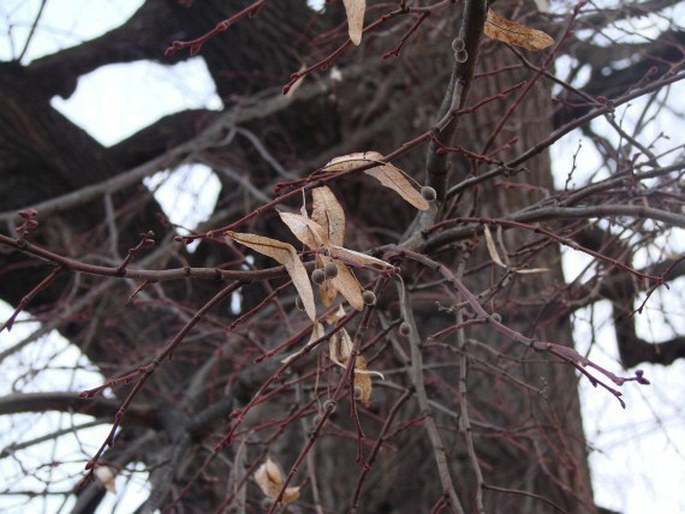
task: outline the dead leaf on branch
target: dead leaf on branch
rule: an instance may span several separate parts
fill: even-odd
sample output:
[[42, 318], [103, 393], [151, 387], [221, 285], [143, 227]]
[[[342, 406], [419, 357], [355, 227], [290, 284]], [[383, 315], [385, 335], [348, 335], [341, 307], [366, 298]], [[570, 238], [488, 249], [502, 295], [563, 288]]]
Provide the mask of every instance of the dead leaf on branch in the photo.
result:
[[366, 4], [366, 0], [343, 0], [348, 22], [348, 31], [349, 37], [353, 44], [357, 46], [360, 44], [362, 36], [363, 27]]
[[327, 172], [347, 171], [371, 163], [375, 163], [378, 165], [363, 171], [364, 173], [373, 177], [380, 182], [383, 186], [392, 190], [398, 194], [406, 201], [419, 210], [427, 210], [429, 207], [429, 203], [414, 186], [410, 180], [404, 172], [390, 163], [384, 162], [382, 154], [376, 151], [367, 151], [365, 152], [358, 152], [336, 157], [326, 164], [323, 170]]
[[342, 246], [344, 242], [345, 230], [345, 217], [344, 210], [331, 190], [326, 185], [312, 190], [313, 206], [311, 219], [319, 224], [326, 231], [326, 235], [328, 239], [333, 245]]
[[[354, 376], [353, 383], [355, 398], [366, 405], [370, 402], [372, 387], [371, 375], [375, 375], [384, 380], [383, 374], [379, 372], [368, 370], [366, 360], [363, 356], [359, 355], [355, 358], [354, 369]], [[342, 328], [339, 332], [332, 335], [329, 342], [329, 356], [332, 362], [343, 368], [347, 368], [353, 349], [353, 342], [346, 329]]]
[[362, 310], [364, 306], [362, 295], [363, 290], [353, 272], [342, 260], [357, 264], [384, 267], [393, 267], [389, 263], [365, 254], [344, 248], [345, 222], [344, 210], [330, 189], [326, 185], [312, 190], [313, 210], [310, 218], [304, 205], [299, 214], [279, 211], [280, 218], [289, 228], [298, 240], [311, 250], [317, 252], [316, 260], [317, 268], [322, 269], [331, 263], [335, 265], [335, 276], [330, 276], [319, 285], [320, 296], [324, 306], [331, 306], [339, 292], [356, 310]]
[[534, 51], [542, 50], [550, 46], [554, 43], [554, 39], [545, 32], [527, 27], [502, 17], [491, 9], [488, 9], [486, 21], [484, 27], [484, 34], [493, 39], [529, 50]]
[[[282, 474], [280, 467], [268, 456], [266, 460], [255, 472], [254, 475], [255, 480], [262, 491], [265, 495], [273, 500], [277, 498], [280, 491], [283, 485]], [[290, 487], [286, 488], [281, 499], [283, 504], [287, 504], [297, 500], [300, 495], [300, 486], [296, 487]]]
[[492, 260], [500, 267], [507, 268], [508, 266], [504, 264], [496, 248], [496, 246], [490, 230], [487, 225], [484, 225], [484, 233], [488, 252]]
[[235, 241], [275, 260], [285, 267], [301, 299], [307, 314], [313, 322], [316, 317], [316, 312], [313, 291], [308, 274], [295, 249], [292, 245], [278, 240], [254, 234], [226, 231], [225, 235]]

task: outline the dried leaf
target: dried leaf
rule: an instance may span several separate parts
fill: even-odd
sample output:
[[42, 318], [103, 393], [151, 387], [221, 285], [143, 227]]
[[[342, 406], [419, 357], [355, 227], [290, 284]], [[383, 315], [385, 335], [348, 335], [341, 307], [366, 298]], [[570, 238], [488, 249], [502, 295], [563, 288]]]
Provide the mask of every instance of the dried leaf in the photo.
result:
[[313, 210], [311, 219], [318, 223], [326, 232], [327, 238], [333, 245], [342, 246], [344, 241], [345, 229], [345, 215], [342, 207], [328, 186], [322, 186], [312, 190], [313, 204]]
[[[355, 360], [354, 377], [353, 384], [356, 399], [367, 405], [370, 401], [372, 385], [371, 375], [376, 375], [383, 379], [383, 375], [379, 372], [368, 370], [366, 360], [363, 356], [358, 355]], [[341, 331], [331, 336], [329, 343], [329, 353], [331, 361], [342, 368], [346, 368], [348, 364], [353, 348], [353, 342], [347, 331], [343, 328]]]
[[545, 32], [527, 27], [502, 17], [491, 9], [488, 9], [486, 22], [484, 26], [484, 34], [491, 38], [511, 45], [521, 47], [533, 51], [541, 50], [550, 46], [554, 43], [554, 39]]
[[383, 155], [376, 151], [368, 151], [364, 152], [355, 152], [353, 153], [335, 157], [324, 166], [323, 170], [327, 172], [339, 172], [346, 171], [371, 163], [382, 163], [382, 159]]
[[329, 346], [329, 356], [332, 362], [343, 368], [346, 368], [348, 362], [353, 348], [353, 342], [346, 329], [342, 328], [339, 332], [337, 332], [330, 337]]
[[310, 250], [315, 250], [327, 242], [327, 236], [325, 230], [320, 224], [304, 215], [287, 212], [279, 212], [280, 218], [288, 227], [298, 240], [307, 246]]
[[513, 270], [518, 274], [536, 274], [545, 273], [550, 271], [550, 269], [548, 268], [540, 267], [542, 268], [537, 268], [519, 269]]
[[490, 230], [487, 225], [484, 225], [484, 233], [486, 241], [486, 245], [490, 256], [495, 263], [501, 267], [506, 268], [508, 267], [504, 264], [499, 255], [494, 241]]
[[[279, 466], [268, 457], [267, 460], [255, 471], [254, 476], [255, 480], [262, 491], [265, 495], [273, 500], [276, 499], [283, 485], [282, 478], [282, 474]], [[282, 503], [287, 504], [292, 502], [298, 499], [300, 494], [300, 487], [288, 487], [284, 492], [282, 499]]]
[[334, 325], [346, 315], [344, 308], [340, 304], [334, 313], [333, 312], [325, 316], [324, 319], [329, 325]]
[[111, 493], [115, 494], [117, 493], [115, 481], [115, 474], [113, 470], [108, 466], [97, 466], [93, 472], [96, 477], [102, 484], [107, 491]]
[[226, 231], [225, 235], [235, 241], [275, 260], [284, 266], [301, 298], [306, 312], [312, 322], [316, 316], [316, 312], [312, 286], [305, 268], [292, 245], [281, 241], [266, 237], [248, 233], [239, 233], [230, 231]]
[[360, 252], [355, 251], [339, 246], [333, 245], [329, 245], [329, 249], [334, 256], [334, 257], [347, 260], [356, 264], [365, 265], [376, 265], [382, 267], [388, 267], [392, 268], [394, 266], [384, 261]]
[[362, 356], [356, 356], [353, 385], [356, 400], [360, 401], [365, 405], [369, 405], [371, 396], [372, 386], [372, 382], [368, 373], [363, 373], [367, 369], [366, 359]]
[[[330, 307], [334, 302], [338, 292], [337, 288], [332, 284], [330, 280], [325, 280], [319, 287], [319, 291], [322, 304], [326, 307]], [[320, 253], [317, 257], [317, 267], [324, 268], [326, 264], [333, 261], [333, 259]]]
[[366, 0], [343, 0], [348, 22], [348, 31], [350, 39], [354, 45], [359, 45], [361, 41], [366, 4]]
[[338, 270], [338, 275], [328, 280], [333, 287], [344, 297], [353, 308], [359, 311], [363, 309], [364, 305], [362, 297], [363, 290], [352, 271], [343, 263], [338, 261], [334, 261]]
[[403, 171], [389, 163], [382, 163], [382, 165], [366, 170], [365, 173], [375, 178], [384, 186], [396, 192], [406, 201], [419, 210], [427, 210], [429, 207], [429, 203], [413, 185], [408, 179]]

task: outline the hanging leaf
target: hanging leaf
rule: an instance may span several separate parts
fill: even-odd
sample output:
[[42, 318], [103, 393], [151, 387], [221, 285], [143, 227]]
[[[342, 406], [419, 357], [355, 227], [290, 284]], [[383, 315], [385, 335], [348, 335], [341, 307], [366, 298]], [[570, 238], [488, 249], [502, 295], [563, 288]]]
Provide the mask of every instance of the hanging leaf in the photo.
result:
[[487, 250], [492, 260], [500, 267], [507, 268], [507, 266], [503, 262], [500, 257], [490, 230], [487, 225], [484, 225], [484, 233], [486, 241]]
[[312, 190], [313, 204], [312, 219], [324, 228], [328, 239], [333, 245], [342, 246], [344, 241], [345, 231], [345, 215], [342, 207], [328, 186], [322, 186]]
[[355, 399], [362, 402], [363, 404], [368, 406], [370, 402], [372, 389], [372, 381], [367, 369], [366, 359], [362, 356], [358, 356], [355, 361], [354, 377], [353, 381], [354, 393]]
[[343, 0], [348, 22], [348, 32], [350, 39], [354, 45], [359, 45], [361, 41], [366, 4], [366, 0]]
[[[319, 291], [322, 304], [326, 307], [330, 307], [334, 302], [338, 292], [337, 288], [332, 284], [331, 280], [325, 280], [319, 287]], [[324, 268], [328, 263], [333, 262], [333, 259], [325, 255], [321, 254], [317, 256], [317, 266], [320, 268]]]
[[[375, 375], [384, 380], [384, 376], [379, 372], [368, 370], [366, 360], [363, 356], [359, 355], [355, 358], [354, 376], [353, 383], [355, 398], [368, 406], [370, 400], [372, 387], [371, 375]], [[329, 343], [329, 354], [331, 361], [342, 368], [346, 368], [349, 362], [353, 348], [353, 342], [346, 329], [343, 329], [331, 336]]]
[[255, 234], [226, 231], [225, 235], [235, 241], [275, 260], [284, 266], [301, 298], [306, 313], [312, 321], [316, 318], [316, 313], [312, 287], [306, 270], [299, 258], [293, 246], [287, 243]]
[[365, 152], [355, 152], [341, 156], [334, 157], [324, 166], [323, 170], [327, 172], [339, 172], [346, 171], [371, 163], [382, 163], [383, 155], [376, 151], [367, 151]]
[[331, 160], [323, 169], [328, 172], [347, 171], [373, 162], [379, 165], [364, 171], [365, 173], [375, 178], [384, 186], [396, 192], [406, 201], [419, 210], [427, 210], [429, 207], [429, 203], [414, 186], [403, 171], [389, 163], [383, 162], [383, 155], [376, 151], [368, 151], [364, 152], [357, 152], [337, 157]]
[[342, 295], [355, 310], [361, 311], [364, 306], [362, 296], [363, 290], [356, 277], [352, 272], [347, 265], [339, 261], [334, 261], [338, 270], [338, 274], [327, 281]]
[[330, 245], [329, 248], [334, 257], [352, 262], [356, 264], [365, 265], [376, 265], [382, 267], [387, 267], [391, 268], [394, 266], [387, 262], [360, 252], [354, 251], [340, 246]]
[[486, 22], [484, 26], [484, 34], [491, 38], [511, 45], [521, 47], [533, 51], [541, 50], [550, 46], [554, 43], [554, 39], [545, 32], [527, 27], [502, 17], [491, 9], [488, 9]]
[[[268, 457], [266, 461], [255, 471], [254, 476], [255, 480], [262, 491], [265, 495], [273, 500], [277, 498], [280, 491], [283, 485], [282, 478], [282, 474], [279, 466]], [[296, 487], [290, 487], [286, 488], [281, 500], [283, 504], [288, 504], [298, 499], [300, 495], [300, 486]]]
[[317, 249], [327, 242], [328, 238], [325, 230], [320, 224], [304, 215], [287, 212], [279, 212], [280, 219], [284, 222], [299, 241], [306, 245], [309, 249], [313, 250]]
[[371, 176], [378, 180], [382, 185], [396, 192], [406, 201], [419, 210], [427, 210], [429, 207], [429, 203], [414, 186], [408, 179], [403, 171], [389, 163], [384, 163], [381, 165], [364, 171], [366, 174]]

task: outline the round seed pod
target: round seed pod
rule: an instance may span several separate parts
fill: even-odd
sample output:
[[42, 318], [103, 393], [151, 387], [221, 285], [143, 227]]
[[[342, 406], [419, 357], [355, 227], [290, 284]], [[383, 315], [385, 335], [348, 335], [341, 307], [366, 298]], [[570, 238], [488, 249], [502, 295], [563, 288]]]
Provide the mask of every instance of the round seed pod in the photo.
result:
[[375, 305], [376, 301], [376, 296], [374, 292], [370, 290], [365, 290], [362, 294], [362, 299], [365, 305], [369, 305], [370, 306]]
[[330, 262], [325, 265], [324, 269], [325, 277], [328, 278], [335, 278], [338, 274], [338, 270], [337, 266], [334, 262]]
[[437, 196], [436, 190], [433, 187], [429, 186], [423, 186], [421, 189], [421, 194], [424, 199], [429, 202], [432, 202], [436, 200]]
[[401, 335], [406, 336], [408, 336], [411, 332], [411, 326], [406, 322], [402, 322], [399, 327], [399, 331]]
[[314, 270], [313, 270], [311, 274], [311, 279], [314, 284], [319, 285], [320, 285], [325, 281], [326, 277], [324, 270], [318, 268]]

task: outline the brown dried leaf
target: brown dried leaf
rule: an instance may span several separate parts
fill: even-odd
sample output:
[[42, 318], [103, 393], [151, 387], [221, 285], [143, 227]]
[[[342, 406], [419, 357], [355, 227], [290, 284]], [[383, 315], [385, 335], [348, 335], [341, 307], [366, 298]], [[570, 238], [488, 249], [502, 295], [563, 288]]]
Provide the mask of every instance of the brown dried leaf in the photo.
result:
[[329, 249], [336, 258], [347, 260], [356, 264], [365, 265], [376, 265], [382, 267], [388, 267], [392, 268], [393, 266], [385, 261], [368, 255], [363, 253], [352, 250], [339, 246], [333, 245], [329, 245]]
[[521, 47], [533, 51], [541, 50], [550, 46], [554, 43], [554, 39], [545, 32], [527, 27], [502, 17], [491, 9], [488, 9], [487, 18], [484, 27], [484, 34], [491, 38], [511, 45]]
[[356, 400], [360, 401], [365, 405], [369, 405], [371, 397], [372, 385], [372, 381], [367, 368], [366, 359], [362, 356], [356, 356], [353, 385]]
[[384, 186], [396, 192], [406, 201], [419, 210], [427, 210], [429, 207], [429, 203], [414, 186], [408, 179], [403, 171], [389, 163], [382, 163], [382, 165], [366, 170], [365, 173], [375, 178]]
[[235, 241], [275, 260], [284, 266], [301, 298], [306, 312], [312, 322], [316, 316], [316, 311], [312, 287], [306, 270], [299, 258], [293, 246], [284, 242], [255, 234], [226, 231], [225, 235]]
[[344, 297], [353, 308], [359, 311], [363, 309], [364, 305], [362, 297], [363, 290], [352, 271], [343, 263], [339, 261], [334, 261], [338, 270], [337, 276], [332, 278], [327, 281]]
[[[326, 307], [330, 307], [334, 302], [338, 292], [337, 288], [332, 284], [330, 280], [325, 280], [319, 287], [319, 291], [322, 304]], [[320, 254], [317, 257], [317, 267], [324, 268], [326, 264], [334, 260], [326, 255]]]
[[361, 41], [366, 4], [366, 0], [343, 0], [344, 5], [348, 21], [348, 31], [350, 39], [354, 45], [359, 45]]
[[313, 204], [313, 209], [311, 219], [319, 224], [326, 232], [327, 238], [333, 245], [342, 246], [344, 241], [345, 231], [345, 215], [342, 207], [328, 186], [322, 186], [312, 190]]
[[549, 270], [551, 269], [542, 267], [540, 268], [515, 269], [514, 271], [515, 273], [524, 275], [527, 274], [536, 274], [545, 273], [551, 271]]
[[338, 172], [347, 171], [373, 162], [376, 163], [382, 163], [382, 159], [383, 155], [376, 151], [367, 151], [365, 152], [355, 152], [353, 153], [335, 157], [324, 166], [323, 171], [330, 172]]
[[329, 343], [329, 355], [332, 362], [344, 368], [346, 367], [352, 352], [353, 346], [353, 342], [346, 329], [343, 328], [331, 336]]
[[307, 246], [310, 250], [315, 250], [327, 242], [328, 238], [325, 230], [320, 224], [304, 215], [287, 212], [279, 212], [280, 218], [288, 227], [298, 240]]
[[[262, 491], [265, 495], [273, 500], [276, 499], [282, 487], [282, 474], [279, 466], [268, 457], [267, 460], [255, 471], [254, 476], [255, 480]], [[284, 492], [282, 499], [283, 504], [287, 504], [298, 499], [300, 494], [300, 487], [288, 487]]]
[[503, 262], [500, 257], [490, 230], [487, 225], [484, 225], [484, 233], [488, 252], [493, 261], [500, 267], [507, 268], [507, 267]]

